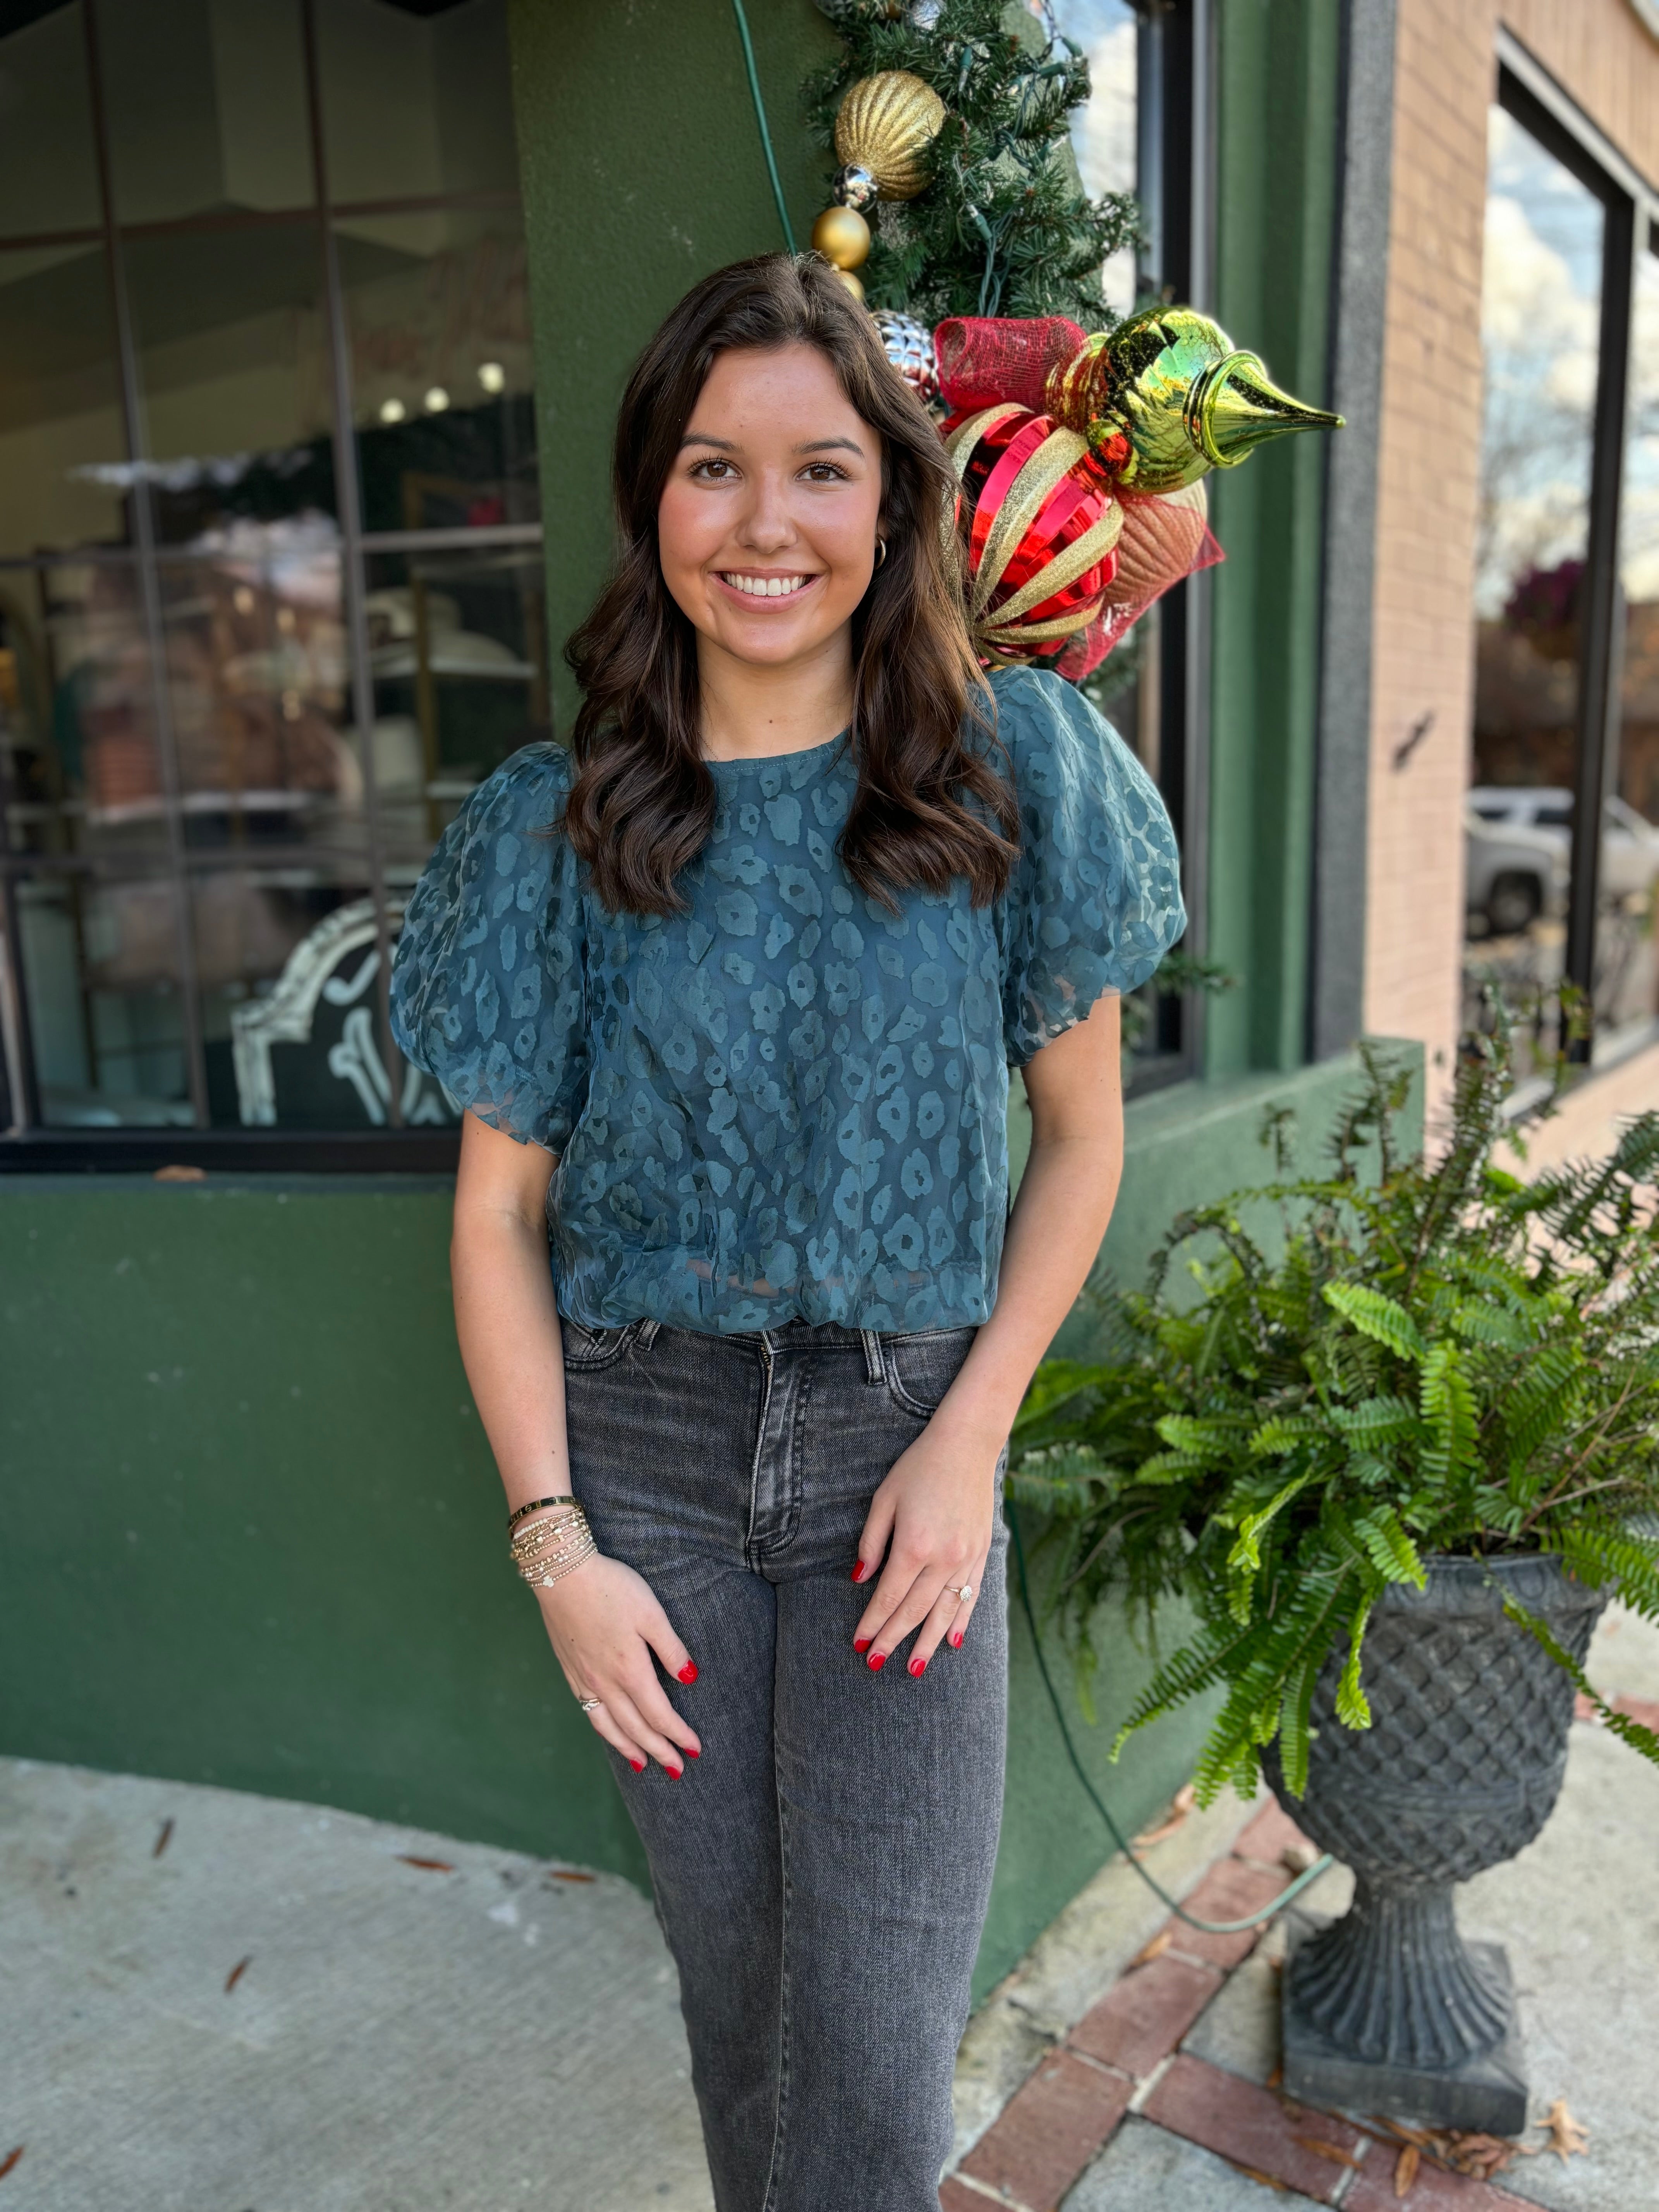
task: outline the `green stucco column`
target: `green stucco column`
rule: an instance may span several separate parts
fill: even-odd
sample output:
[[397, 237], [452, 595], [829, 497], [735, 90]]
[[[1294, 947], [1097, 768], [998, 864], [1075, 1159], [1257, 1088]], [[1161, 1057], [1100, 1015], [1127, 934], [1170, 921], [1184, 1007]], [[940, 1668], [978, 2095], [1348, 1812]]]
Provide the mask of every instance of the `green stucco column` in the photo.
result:
[[[1324, 502], [1328, 434], [1310, 432], [1263, 448], [1237, 470], [1210, 476], [1215, 527], [1228, 556], [1213, 584], [1208, 951], [1241, 980], [1207, 1012], [1207, 1075], [1296, 1068], [1306, 1054]], [[1218, 9], [1216, 314], [1236, 343], [1260, 352], [1277, 382], [1311, 404], [1328, 405], [1342, 10], [1328, 0], [1222, 0]]]
[[[730, 0], [629, 0], [629, 5], [576, 9], [549, 0], [514, 0], [510, 30], [530, 267], [540, 461], [546, 532], [550, 637], [555, 653], [588, 609], [611, 554], [610, 444], [616, 409], [631, 362], [671, 306], [700, 277], [728, 262], [783, 247]], [[833, 32], [811, 0], [760, 0], [747, 9], [777, 163], [799, 246], [826, 198], [827, 156], [811, 143], [800, 117], [799, 86], [837, 51]], [[555, 714], [564, 729], [578, 702], [562, 664], [554, 669]]]

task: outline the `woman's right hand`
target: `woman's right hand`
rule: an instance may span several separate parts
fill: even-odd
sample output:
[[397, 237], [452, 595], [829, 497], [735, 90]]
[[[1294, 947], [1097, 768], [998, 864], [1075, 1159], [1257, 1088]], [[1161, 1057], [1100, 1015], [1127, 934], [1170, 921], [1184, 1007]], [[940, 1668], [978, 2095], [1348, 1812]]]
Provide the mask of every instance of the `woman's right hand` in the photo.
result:
[[646, 1580], [623, 1562], [596, 1554], [550, 1587], [536, 1590], [550, 1641], [574, 1696], [602, 1701], [587, 1717], [600, 1735], [642, 1773], [647, 1758], [655, 1759], [672, 1778], [680, 1778], [684, 1756], [698, 1757], [702, 1747], [696, 1732], [675, 1711], [659, 1679], [653, 1654], [673, 1678], [689, 1685], [697, 1680], [697, 1669]]

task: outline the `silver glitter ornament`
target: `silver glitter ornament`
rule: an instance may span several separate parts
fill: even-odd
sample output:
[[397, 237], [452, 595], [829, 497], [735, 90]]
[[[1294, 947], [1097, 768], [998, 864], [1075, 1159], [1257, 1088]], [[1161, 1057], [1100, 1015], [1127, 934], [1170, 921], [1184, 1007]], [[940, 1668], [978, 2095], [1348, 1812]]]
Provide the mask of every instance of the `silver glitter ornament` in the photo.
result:
[[940, 398], [933, 336], [930, 328], [915, 318], [895, 310], [876, 310], [872, 318], [885, 355], [927, 407], [936, 408]]
[[867, 216], [878, 199], [878, 187], [876, 179], [868, 169], [856, 164], [848, 164], [837, 172], [833, 184], [831, 196], [834, 202]]

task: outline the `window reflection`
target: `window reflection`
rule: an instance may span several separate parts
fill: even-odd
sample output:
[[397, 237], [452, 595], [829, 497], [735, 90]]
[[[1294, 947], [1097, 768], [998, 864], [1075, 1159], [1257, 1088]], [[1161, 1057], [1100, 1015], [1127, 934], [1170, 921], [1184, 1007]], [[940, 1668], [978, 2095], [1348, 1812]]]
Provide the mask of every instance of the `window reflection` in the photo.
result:
[[[1072, 143], [1084, 189], [1091, 198], [1136, 191], [1139, 108], [1139, 50], [1137, 11], [1128, 0], [1057, 0], [1045, 11], [1060, 32], [1082, 50], [1090, 64], [1091, 98], [1072, 118]], [[1133, 252], [1126, 248], [1107, 261], [1102, 278], [1108, 301], [1119, 315], [1131, 313], [1136, 301], [1136, 269]]]
[[[349, 690], [339, 539], [331, 518], [313, 515], [273, 525], [240, 523], [196, 540], [192, 559], [164, 561], [156, 571], [167, 710], [185, 845], [191, 851], [257, 849], [297, 844], [361, 853], [365, 841], [363, 776], [359, 752], [347, 732]], [[13, 669], [7, 736], [10, 771], [8, 826], [14, 851], [38, 854], [86, 853], [105, 863], [167, 849], [168, 770], [158, 731], [155, 672], [137, 564], [122, 561], [59, 567], [0, 581], [0, 632]], [[21, 602], [31, 588], [40, 594], [33, 612]]]
[[126, 434], [117, 373], [107, 267], [101, 242], [0, 252], [0, 559], [58, 551], [82, 544], [120, 544], [128, 535], [124, 495]]
[[1659, 1015], [1659, 950], [1656, 946], [1656, 909], [1659, 905], [1659, 237], [1638, 258], [1633, 295], [1628, 433], [1621, 513], [1622, 641], [1616, 665], [1621, 671], [1616, 757], [1601, 850], [1595, 993], [1598, 1022], [1604, 1033], [1644, 1029]]
[[0, 161], [0, 238], [10, 239], [98, 227], [100, 207], [82, 0], [72, 4], [29, 11], [35, 15], [0, 38], [0, 133], [3, 133], [4, 158]]
[[542, 554], [537, 547], [377, 556], [371, 562], [367, 600], [376, 714], [374, 760], [377, 796], [395, 881], [413, 882], [434, 842], [474, 785], [522, 745], [550, 737]]
[[1480, 487], [1473, 770], [1466, 816], [1467, 1018], [1478, 1020], [1480, 979], [1492, 974], [1517, 1009], [1553, 991], [1564, 973], [1573, 793], [1577, 766], [1581, 649], [1605, 213], [1597, 198], [1501, 108], [1491, 113], [1482, 315], [1485, 386]]
[[[384, 949], [436, 836], [476, 782], [521, 744], [548, 733], [549, 710], [526, 271], [501, 0], [101, 0], [94, 16], [116, 228], [104, 242], [85, 7], [60, 3], [0, 37], [0, 951], [10, 962], [28, 1060], [17, 1070], [29, 1117], [55, 1127], [188, 1127], [204, 1112], [216, 1127], [362, 1130], [453, 1122], [450, 1102], [392, 1053], [384, 1023]], [[354, 434], [368, 544], [336, 497], [335, 441]], [[313, 146], [302, 32], [314, 21], [326, 145]], [[131, 392], [123, 394], [113, 303], [120, 299], [135, 340]], [[332, 223], [345, 314], [330, 313], [323, 224]], [[313, 206], [319, 153], [332, 189], [326, 216]]]
[[355, 412], [362, 479], [365, 528], [372, 532], [465, 527], [534, 521], [538, 518], [526, 248], [518, 210], [453, 210], [362, 218], [340, 227], [340, 262], [348, 293]]
[[314, 514], [277, 524], [239, 523], [198, 538], [191, 551], [210, 556], [165, 563], [161, 571], [168, 686], [187, 842], [192, 849], [256, 848], [292, 842], [361, 845], [363, 784], [358, 759], [343, 731], [347, 716], [348, 678], [339, 538], [331, 518]]
[[[8, 573], [0, 578], [0, 630], [12, 675], [6, 735], [8, 775], [7, 831], [13, 852], [46, 855], [82, 852], [105, 830], [126, 834], [129, 847], [159, 848], [162, 772], [155, 726], [153, 670], [139, 605], [137, 572], [130, 562], [91, 562]], [[131, 824], [147, 824], [133, 837]]]
[[402, 921], [402, 898], [388, 895], [379, 918], [369, 890], [291, 873], [285, 876], [211, 875], [192, 882], [200, 937], [208, 939], [224, 915], [244, 933], [234, 972], [224, 961], [202, 978], [210, 1115], [216, 1126], [348, 1130], [387, 1128], [396, 1116], [405, 1127], [442, 1126], [456, 1121], [456, 1109], [432, 1079], [404, 1064], [388, 1049], [383, 1016], [382, 933], [393, 941]]
[[470, 0], [442, 9], [396, 4], [396, 0], [329, 0], [318, 11], [317, 27], [329, 192], [335, 205], [497, 190], [517, 200], [519, 182], [511, 100], [505, 0]]
[[232, 229], [197, 231], [130, 240], [123, 252], [136, 334], [156, 536], [161, 543], [182, 543], [229, 517], [268, 518], [333, 507], [331, 374], [324, 311], [321, 252], [316, 224], [307, 220], [263, 227], [252, 234]]
[[143, 0], [143, 5], [105, 5], [97, 11], [98, 46], [107, 123], [116, 219], [123, 225], [303, 207], [313, 202], [300, 0]]
[[15, 884], [14, 907], [30, 1018], [30, 1040], [42, 1118], [48, 1127], [188, 1127], [192, 1122], [180, 976], [180, 887], [158, 873], [110, 882], [76, 875], [27, 877]]

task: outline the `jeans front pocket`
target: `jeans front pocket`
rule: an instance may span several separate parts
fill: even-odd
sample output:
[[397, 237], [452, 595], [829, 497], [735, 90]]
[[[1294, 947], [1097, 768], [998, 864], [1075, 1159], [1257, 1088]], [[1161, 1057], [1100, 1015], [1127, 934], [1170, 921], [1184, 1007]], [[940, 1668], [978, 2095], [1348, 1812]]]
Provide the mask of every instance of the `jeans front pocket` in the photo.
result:
[[561, 1315], [559, 1322], [566, 1369], [588, 1373], [611, 1366], [638, 1337], [646, 1324], [639, 1319], [624, 1325], [595, 1330]]
[[963, 1364], [977, 1333], [975, 1325], [902, 1334], [883, 1335], [880, 1339], [883, 1365], [890, 1395], [901, 1411], [924, 1421], [932, 1418]]

